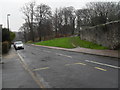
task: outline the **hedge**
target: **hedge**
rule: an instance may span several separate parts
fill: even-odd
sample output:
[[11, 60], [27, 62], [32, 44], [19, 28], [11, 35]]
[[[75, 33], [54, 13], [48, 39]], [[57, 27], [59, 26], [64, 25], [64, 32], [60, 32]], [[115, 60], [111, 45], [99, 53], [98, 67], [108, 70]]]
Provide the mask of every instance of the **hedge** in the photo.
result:
[[2, 43], [2, 53], [4, 54], [8, 52], [10, 48], [11, 44], [9, 43], [11, 42], [5, 41], [3, 42]]

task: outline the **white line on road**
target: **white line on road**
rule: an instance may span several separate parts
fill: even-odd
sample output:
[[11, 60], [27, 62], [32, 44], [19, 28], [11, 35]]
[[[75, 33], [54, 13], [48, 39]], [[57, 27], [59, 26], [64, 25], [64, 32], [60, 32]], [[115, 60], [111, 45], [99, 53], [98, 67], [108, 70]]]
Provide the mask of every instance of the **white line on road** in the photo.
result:
[[24, 60], [20, 54], [18, 53], [17, 53], [20, 58], [23, 63], [24, 61]]
[[72, 58], [72, 56], [62, 54], [58, 53], [55, 53], [58, 55], [67, 57]]
[[84, 60], [87, 62], [93, 63], [106, 66], [118, 69], [120, 69], [120, 67], [112, 65], [102, 63], [89, 60]]

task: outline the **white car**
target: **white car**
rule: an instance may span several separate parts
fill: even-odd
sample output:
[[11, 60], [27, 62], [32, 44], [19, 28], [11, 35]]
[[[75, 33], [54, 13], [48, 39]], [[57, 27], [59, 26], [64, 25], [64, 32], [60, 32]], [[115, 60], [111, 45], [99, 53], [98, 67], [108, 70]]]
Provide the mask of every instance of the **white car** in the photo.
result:
[[24, 49], [24, 45], [23, 45], [22, 41], [17, 41], [15, 42], [14, 43], [14, 47], [16, 50], [20, 49]]

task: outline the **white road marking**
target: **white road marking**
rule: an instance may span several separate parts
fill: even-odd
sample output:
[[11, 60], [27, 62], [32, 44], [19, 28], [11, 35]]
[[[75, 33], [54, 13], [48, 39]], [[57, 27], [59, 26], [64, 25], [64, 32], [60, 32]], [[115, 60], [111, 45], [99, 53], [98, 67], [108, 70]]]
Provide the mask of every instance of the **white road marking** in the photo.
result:
[[17, 53], [20, 58], [23, 63], [24, 61], [24, 60], [20, 54], [18, 53]]
[[55, 53], [58, 55], [67, 57], [72, 58], [72, 56], [62, 54], [58, 53]]
[[102, 63], [89, 60], [84, 60], [87, 62], [93, 63], [106, 66], [118, 69], [120, 69], [120, 67], [112, 65]]

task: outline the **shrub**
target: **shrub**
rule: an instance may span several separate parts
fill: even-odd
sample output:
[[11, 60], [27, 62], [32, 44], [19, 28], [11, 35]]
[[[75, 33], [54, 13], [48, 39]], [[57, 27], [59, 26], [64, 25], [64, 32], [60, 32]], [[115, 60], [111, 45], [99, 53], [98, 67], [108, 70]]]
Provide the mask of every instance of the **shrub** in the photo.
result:
[[10, 31], [10, 41], [13, 41], [15, 37], [15, 33]]
[[8, 41], [4, 41], [3, 43], [2, 41], [2, 52], [3, 54], [8, 52], [10, 48], [10, 43]]
[[31, 41], [27, 41], [27, 43], [33, 43], [33, 41], [29, 40]]

